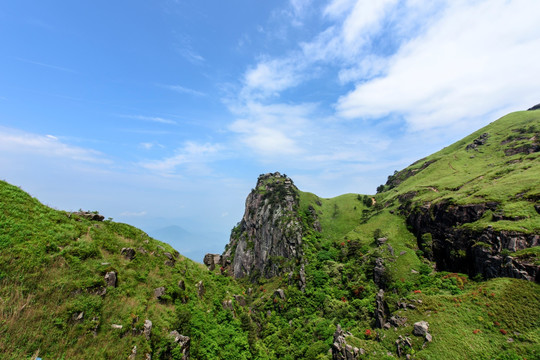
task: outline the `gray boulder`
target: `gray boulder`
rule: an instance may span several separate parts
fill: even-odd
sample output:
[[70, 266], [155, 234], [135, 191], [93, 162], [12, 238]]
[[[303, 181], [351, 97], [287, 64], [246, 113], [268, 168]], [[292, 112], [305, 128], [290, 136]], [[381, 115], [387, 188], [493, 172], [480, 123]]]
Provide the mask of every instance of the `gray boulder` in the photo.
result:
[[428, 332], [429, 325], [428, 322], [425, 321], [415, 322], [414, 325], [413, 334], [417, 336], [425, 336]]

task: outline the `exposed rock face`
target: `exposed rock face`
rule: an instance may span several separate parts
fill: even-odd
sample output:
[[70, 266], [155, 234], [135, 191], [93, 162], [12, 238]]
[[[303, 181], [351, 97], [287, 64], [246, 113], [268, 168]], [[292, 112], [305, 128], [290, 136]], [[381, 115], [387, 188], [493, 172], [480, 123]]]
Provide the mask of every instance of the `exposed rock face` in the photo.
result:
[[165, 287], [159, 287], [155, 289], [154, 290], [154, 295], [157, 299], [161, 299], [164, 294], [165, 296]]
[[206, 291], [202, 280], [196, 284], [197, 289], [197, 293], [200, 298], [202, 298], [204, 296], [205, 292]]
[[425, 321], [415, 322], [414, 325], [413, 334], [417, 336], [425, 336], [428, 332], [429, 325], [428, 322]]
[[481, 146], [485, 144], [489, 136], [489, 134], [488, 133], [484, 133], [481, 135], [470, 144], [469, 143], [466, 147], [466, 150], [475, 150], [479, 147], [477, 146]]
[[150, 337], [153, 323], [148, 319], [146, 319], [144, 323], [143, 332], [144, 335], [147, 340], [151, 338]]
[[376, 300], [375, 321], [375, 326], [378, 328], [383, 328], [383, 327], [385, 323], [386, 312], [386, 308], [384, 300], [384, 290], [380, 289], [376, 296]]
[[181, 335], [178, 331], [174, 330], [169, 335], [173, 338], [175, 343], [180, 347], [180, 349], [182, 356], [181, 360], [189, 360], [190, 344], [190, 337]]
[[121, 255], [123, 255], [127, 260], [131, 260], [135, 257], [136, 253], [134, 249], [130, 248], [122, 248], [121, 251]]
[[376, 285], [380, 288], [384, 288], [385, 282], [385, 271], [384, 260], [381, 258], [376, 258], [375, 262], [375, 266], [373, 272], [374, 281]]
[[355, 347], [354, 348], [346, 343], [346, 336], [338, 323], [336, 330], [334, 334], [334, 338], [332, 348], [332, 360], [355, 360], [359, 359], [359, 355], [363, 354], [364, 351]]
[[107, 272], [104, 278], [107, 285], [108, 286], [112, 287], [116, 287], [117, 283], [117, 277], [116, 272]]
[[297, 264], [302, 263], [302, 225], [298, 215], [298, 207], [299, 201], [296, 188], [291, 179], [286, 176], [276, 172], [259, 176], [256, 188], [247, 196], [245, 213], [241, 221], [232, 232], [230, 242], [221, 260], [222, 264], [227, 265], [230, 261], [230, 269], [233, 276], [239, 278], [247, 276], [254, 280], [260, 276], [268, 278], [281, 274], [285, 271], [290, 270]]
[[528, 109], [528, 111], [539, 110], [540, 110], [540, 104], [538, 104]]
[[455, 226], [476, 221], [482, 217], [487, 210], [496, 210], [497, 203], [491, 203], [467, 205], [452, 205], [444, 203], [433, 204], [425, 204], [409, 214], [407, 222], [412, 228], [425, 255], [436, 262], [439, 270], [463, 272], [473, 276], [480, 273], [484, 278], [491, 278], [504, 276], [540, 282], [540, 266], [526, 260], [516, 258], [506, 255], [501, 251], [505, 249], [511, 252], [540, 245], [540, 234], [527, 234], [510, 231], [496, 231], [489, 227], [480, 231], [473, 231], [469, 229], [458, 228]]
[[219, 266], [221, 266], [221, 255], [219, 254], [206, 254], [203, 260], [203, 263], [212, 271], [215, 269], [216, 265]]
[[77, 212], [73, 212], [72, 214], [80, 216], [93, 221], [102, 221], [104, 220], [104, 216], [99, 214], [100, 213], [94, 212], [83, 211], [79, 211]]

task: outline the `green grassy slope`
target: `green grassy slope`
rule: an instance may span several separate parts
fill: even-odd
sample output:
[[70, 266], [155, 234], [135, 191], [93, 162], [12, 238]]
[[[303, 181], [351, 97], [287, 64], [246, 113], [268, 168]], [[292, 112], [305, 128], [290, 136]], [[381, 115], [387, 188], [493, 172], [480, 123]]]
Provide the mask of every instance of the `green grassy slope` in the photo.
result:
[[[164, 264], [167, 259], [164, 253], [176, 254], [171, 247], [148, 237], [145, 233], [128, 225], [109, 221], [97, 222], [46, 207], [15, 186], [0, 181], [0, 351], [2, 359], [24, 359], [37, 354], [44, 359], [111, 359], [126, 358], [137, 345], [137, 359], [143, 359], [145, 353], [152, 353], [154, 359], [168, 358], [177, 351], [168, 334], [174, 329], [192, 337], [192, 354], [199, 357], [202, 352], [208, 354], [207, 358], [234, 357], [248, 352], [247, 333], [243, 333], [239, 320], [218, 324], [218, 319], [232, 319], [231, 314], [222, 310], [221, 301], [243, 291], [229, 278], [209, 273], [205, 267], [179, 255], [172, 267]], [[118, 275], [118, 287], [106, 287], [106, 294], [101, 297], [100, 292], [105, 286], [104, 274], [114, 270]], [[140, 333], [147, 318], [154, 324], [150, 340]], [[138, 252], [131, 262], [119, 253], [123, 247], [131, 247]], [[202, 298], [198, 298], [196, 284], [202, 280], [207, 292]], [[154, 288], [166, 287], [166, 294], [159, 301], [154, 295]], [[177, 284], [182, 280], [185, 284], [185, 292]], [[112, 324], [121, 325], [122, 329], [113, 328]], [[225, 339], [222, 334], [232, 335]]]
[[[399, 198], [407, 198], [407, 194], [414, 195], [413, 203], [450, 201], [456, 204], [468, 204], [494, 202], [499, 204], [497, 211], [507, 218], [514, 218], [519, 220], [504, 220], [491, 224], [496, 230], [514, 230], [524, 232], [531, 232], [540, 230], [540, 218], [534, 208], [540, 199], [540, 172], [538, 147], [540, 147], [540, 111], [522, 111], [509, 114], [438, 152], [433, 154], [390, 176], [386, 185], [379, 187], [378, 201], [388, 204], [399, 204]], [[468, 145], [472, 144], [486, 132], [485, 144], [467, 149]], [[477, 226], [485, 227], [491, 213], [487, 215]]]
[[[524, 154], [537, 143], [540, 111], [510, 114], [462, 140], [391, 176], [384, 190], [373, 196], [346, 194], [328, 200], [300, 190], [298, 214], [303, 225], [303, 264], [298, 263], [294, 272], [252, 283], [245, 279], [237, 281], [221, 274], [220, 268], [211, 271], [179, 254], [168, 266], [166, 253], [175, 254], [173, 249], [131, 226], [110, 221], [91, 221], [80, 216], [48, 208], [15, 186], [0, 181], [0, 352], [5, 359], [28, 359], [38, 355], [44, 359], [126, 359], [137, 346], [136, 360], [151, 352], [153, 359], [181, 359], [179, 349], [168, 335], [172, 329], [191, 337], [191, 359], [332, 359], [329, 353], [337, 323], [350, 333], [346, 343], [365, 349], [364, 358], [380, 359], [396, 357], [396, 340], [401, 336], [411, 338], [412, 346], [404, 351], [418, 359], [540, 359], [540, 285], [516, 279], [473, 280], [462, 274], [434, 271], [434, 264], [419, 255], [416, 237], [409, 230], [400, 209], [406, 204], [412, 207], [427, 202], [451, 201], [456, 204], [498, 202], [497, 212], [510, 220], [493, 221], [490, 213], [472, 225], [534, 233], [539, 231], [539, 216], [534, 209], [540, 189], [538, 152]], [[380, 286], [374, 282], [375, 264], [382, 259], [385, 269], [383, 279], [388, 313], [408, 317], [405, 326], [387, 329], [374, 329], [375, 296]], [[427, 320], [434, 341], [424, 344], [423, 338], [411, 335], [413, 322]], [[106, 287], [104, 274], [110, 271], [118, 272], [118, 287]], [[146, 318], [153, 322], [152, 335], [147, 339], [141, 332]], [[517, 252], [513, 256], [538, 257], [538, 247]], [[467, 151], [466, 146], [487, 132], [485, 143]], [[127, 247], [135, 249], [136, 257], [129, 261], [120, 252]], [[301, 264], [305, 266], [305, 293], [299, 290]], [[166, 287], [166, 294], [159, 301], [154, 295], [154, 288]], [[398, 309], [398, 302], [414, 303], [415, 309]], [[206, 292], [199, 298], [196, 283], [203, 281]], [[244, 305], [233, 295], [241, 295], [245, 301]], [[382, 245], [376, 240], [382, 237], [388, 239]], [[185, 291], [177, 285], [181, 281], [185, 282]], [[275, 293], [282, 288], [285, 298]]]

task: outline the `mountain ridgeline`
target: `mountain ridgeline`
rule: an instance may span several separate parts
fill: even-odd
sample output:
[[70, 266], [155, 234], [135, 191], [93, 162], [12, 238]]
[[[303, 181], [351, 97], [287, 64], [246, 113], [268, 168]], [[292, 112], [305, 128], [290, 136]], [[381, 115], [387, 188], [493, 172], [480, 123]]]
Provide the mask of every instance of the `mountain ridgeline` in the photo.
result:
[[6, 359], [36, 358], [51, 359], [287, 359], [340, 360], [405, 358], [410, 359], [540, 359], [540, 112], [533, 107], [530, 111], [511, 113], [444, 149], [392, 174], [374, 195], [346, 194], [329, 199], [299, 190], [288, 176], [277, 173], [262, 174], [247, 198], [244, 216], [231, 232], [230, 241], [222, 254], [208, 254], [201, 266], [137, 229], [102, 218], [91, 212], [70, 213], [46, 207], [15, 186], [0, 182], [0, 351]]

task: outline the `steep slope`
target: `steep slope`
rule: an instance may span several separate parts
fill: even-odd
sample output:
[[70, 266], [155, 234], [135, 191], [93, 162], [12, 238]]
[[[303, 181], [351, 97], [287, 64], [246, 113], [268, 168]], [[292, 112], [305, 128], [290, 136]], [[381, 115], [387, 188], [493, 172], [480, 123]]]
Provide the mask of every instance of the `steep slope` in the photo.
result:
[[387, 183], [379, 187], [377, 199], [387, 207], [401, 211], [415, 235], [422, 250], [428, 258], [436, 261], [439, 269], [464, 272], [473, 276], [478, 274], [486, 278], [508, 276], [540, 282], [540, 269], [536, 250], [540, 244], [540, 168], [539, 164], [540, 148], [540, 111], [524, 111], [507, 115], [456, 143], [432, 155], [389, 177]]
[[293, 268], [294, 264], [301, 261], [302, 255], [302, 227], [298, 217], [298, 190], [287, 176], [278, 173], [261, 175], [258, 179], [256, 187], [247, 197], [245, 213], [240, 223], [233, 229], [230, 242], [221, 260], [225, 266], [229, 261], [232, 274], [237, 278], [247, 276], [253, 278], [262, 276], [269, 278], [280, 274], [287, 269]]
[[107, 221], [95, 213], [70, 213], [46, 207], [15, 186], [0, 181], [0, 351], [2, 359], [27, 359], [34, 355], [46, 359], [126, 359], [187, 359], [190, 352], [193, 358], [241, 358], [249, 354], [247, 336], [239, 321], [222, 321], [231, 318], [230, 312], [222, 308], [221, 301], [243, 292], [231, 279], [211, 274], [202, 266], [178, 254], [169, 245], [156, 241], [143, 232], [128, 225]]
[[287, 176], [277, 173], [261, 175], [247, 199], [244, 217], [232, 232], [229, 245], [224, 254], [205, 257], [210, 270], [174, 252], [171, 247], [126, 224], [119, 224], [89, 212], [69, 213], [48, 208], [16, 187], [0, 181], [0, 352], [5, 359], [40, 357], [47, 359], [328, 359], [387, 359], [407, 356], [417, 359], [532, 359], [540, 357], [540, 285], [534, 281], [538, 267], [538, 215], [539, 169], [537, 145], [540, 111], [512, 113], [465, 139], [391, 176], [376, 195], [345, 194], [328, 200], [299, 190]]
[[[540, 116], [536, 113], [524, 112], [508, 115], [455, 144], [393, 175], [375, 196], [348, 194], [327, 200], [294, 188], [298, 199], [297, 208], [287, 218], [303, 226], [297, 233], [303, 240], [294, 244], [302, 257], [295, 268], [288, 268], [269, 279], [259, 273], [248, 279], [260, 285], [261, 296], [249, 303], [260, 330], [260, 341], [266, 345], [281, 344], [273, 353], [278, 358], [325, 358], [324, 349], [332, 348], [332, 359], [383, 358], [389, 354], [434, 359], [537, 357], [540, 353], [539, 344], [540, 288], [533, 282], [538, 274], [537, 241], [539, 234], [537, 204], [540, 177], [536, 142]], [[265, 202], [257, 202], [261, 207], [252, 206], [262, 184], [282, 181], [280, 174], [265, 174], [259, 178], [257, 186], [248, 197], [245, 218], [233, 231], [229, 248], [220, 261], [235, 263], [235, 252], [231, 250], [242, 236], [254, 244], [267, 237], [263, 229], [266, 220], [274, 227], [283, 225], [272, 221], [272, 216], [261, 217], [255, 214], [269, 214]], [[427, 321], [430, 333], [412, 337], [415, 322]], [[293, 334], [302, 334], [302, 342], [284, 335], [283, 320], [288, 320]], [[252, 226], [248, 236], [245, 230], [246, 216], [261, 220], [260, 226]], [[244, 268], [257, 268], [254, 256], [241, 255]], [[286, 237], [274, 236], [270, 243], [278, 247], [290, 244]], [[525, 280], [507, 279], [481, 280], [506, 276]], [[315, 353], [303, 347], [308, 342]], [[284, 228], [272, 232], [282, 235]], [[478, 255], [480, 249], [489, 256]]]

